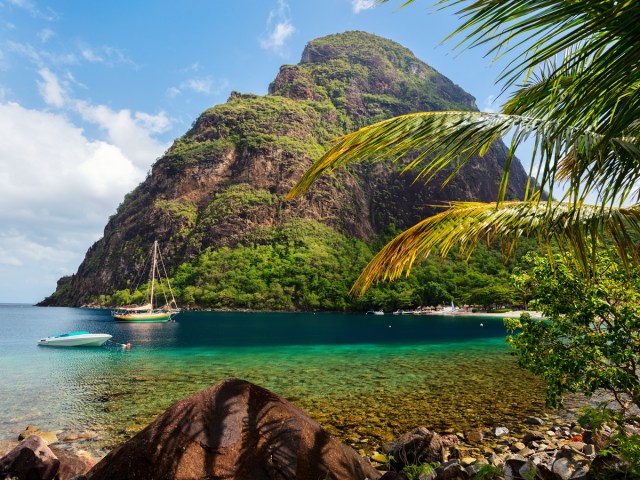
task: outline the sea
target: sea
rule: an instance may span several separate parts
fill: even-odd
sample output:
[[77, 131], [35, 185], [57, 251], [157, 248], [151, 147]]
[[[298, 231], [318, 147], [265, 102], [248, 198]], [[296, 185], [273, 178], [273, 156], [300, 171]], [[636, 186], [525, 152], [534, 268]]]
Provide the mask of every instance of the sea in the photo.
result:
[[[0, 440], [14, 440], [29, 425], [58, 433], [58, 437], [75, 443], [99, 457], [141, 430], [175, 402], [227, 378], [236, 377], [261, 385], [297, 404], [335, 436], [359, 450], [370, 451], [420, 425], [441, 432], [463, 432], [471, 428], [489, 429], [498, 426], [518, 428], [525, 416], [545, 416], [543, 383], [536, 377], [519, 369], [505, 341], [506, 332], [501, 318], [456, 315], [381, 315], [322, 313], [181, 312], [175, 322], [128, 324], [113, 322], [110, 310], [38, 307], [21, 304], [0, 304]], [[80, 330], [112, 334], [113, 345], [89, 348], [58, 348], [38, 346], [38, 339], [49, 335]]]

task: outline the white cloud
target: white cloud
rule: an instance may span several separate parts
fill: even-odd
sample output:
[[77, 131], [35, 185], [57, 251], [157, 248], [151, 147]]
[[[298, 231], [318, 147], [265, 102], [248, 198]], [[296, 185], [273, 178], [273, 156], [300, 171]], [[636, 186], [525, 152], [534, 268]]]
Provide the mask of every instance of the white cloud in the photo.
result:
[[80, 45], [79, 48], [81, 57], [85, 60], [91, 63], [101, 63], [110, 66], [125, 64], [130, 65], [135, 68], [139, 67], [129, 57], [120, 50], [109, 46], [103, 46], [95, 49], [85, 45]]
[[172, 98], [182, 95], [185, 91], [189, 91], [206, 95], [218, 95], [229, 86], [227, 80], [216, 81], [210, 77], [206, 77], [204, 78], [192, 78], [181, 82], [179, 86], [174, 86], [167, 89], [167, 95]]
[[187, 84], [189, 88], [198, 93], [210, 94], [212, 90], [212, 78], [205, 78], [203, 79], [193, 79], [189, 80]]
[[375, 0], [352, 0], [352, 8], [354, 13], [358, 13], [364, 10], [366, 10], [370, 9], [374, 7], [376, 3]]
[[[57, 277], [74, 272], [89, 245], [100, 237], [106, 220], [112, 214], [125, 195], [144, 179], [149, 167], [167, 146], [154, 139], [153, 135], [166, 130], [171, 122], [164, 113], [154, 115], [126, 110], [115, 111], [68, 98], [65, 105], [72, 109], [79, 109], [91, 121], [106, 131], [106, 140], [96, 140], [87, 137], [82, 129], [72, 123], [63, 115], [26, 108], [16, 103], [0, 103], [0, 225], [0, 301], [36, 301], [53, 291]], [[30, 292], [23, 292], [7, 278], [21, 279], [23, 288], [28, 277]]]
[[46, 43], [49, 39], [53, 37], [55, 34], [51, 29], [47, 28], [46, 28], [42, 30], [36, 34], [42, 43]]
[[102, 57], [94, 53], [92, 49], [87, 47], [83, 47], [82, 49], [81, 47], [81, 54], [84, 59], [90, 62], [103, 62], [104, 60]]
[[37, 82], [39, 89], [39, 91], [44, 100], [48, 105], [60, 108], [60, 107], [64, 106], [66, 99], [66, 94], [65, 90], [59, 81], [56, 75], [46, 68], [38, 70], [42, 80]]
[[295, 28], [289, 22], [282, 22], [277, 24], [267, 39], [261, 40], [260, 44], [263, 49], [271, 50], [276, 52], [281, 53], [286, 40], [295, 32]]
[[267, 21], [267, 29], [268, 33], [266, 38], [260, 40], [260, 45], [263, 49], [272, 51], [281, 55], [285, 55], [285, 42], [296, 30], [290, 20], [289, 5], [283, 0], [278, 0], [278, 4], [276, 9], [270, 12]]
[[19, 220], [39, 219], [44, 222], [74, 221], [92, 216], [96, 208], [102, 210], [107, 208], [112, 212], [124, 195], [144, 177], [145, 169], [137, 167], [117, 146], [101, 141], [94, 141], [85, 137], [81, 129], [73, 125], [63, 116], [24, 108], [16, 103], [0, 104], [0, 202], [3, 206], [0, 218]]
[[46, 13], [37, 8], [34, 2], [27, 0], [7, 0], [10, 5], [23, 9], [29, 12], [33, 17], [43, 19], [49, 21], [53, 21], [58, 19], [59, 15], [54, 11], [48, 7]]
[[85, 101], [75, 100], [72, 109], [82, 116], [84, 120], [93, 123], [106, 132], [108, 142], [117, 147], [132, 163], [140, 168], [145, 168], [152, 164], [169, 146], [155, 140], [151, 135], [162, 133], [168, 130], [171, 124], [169, 119], [164, 112], [154, 115], [138, 112], [132, 113], [129, 109], [113, 110], [103, 105], [93, 105]]

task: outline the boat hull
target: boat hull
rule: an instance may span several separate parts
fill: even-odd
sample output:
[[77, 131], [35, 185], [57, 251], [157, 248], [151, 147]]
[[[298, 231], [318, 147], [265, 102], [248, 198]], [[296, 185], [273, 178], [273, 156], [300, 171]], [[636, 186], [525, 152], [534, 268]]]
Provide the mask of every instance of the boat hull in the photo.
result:
[[112, 315], [115, 321], [121, 322], [134, 323], [168, 322], [171, 318], [173, 314], [172, 312], [161, 312], [139, 313], [118, 313], [114, 312]]
[[43, 338], [37, 344], [41, 346], [62, 347], [99, 347], [113, 337], [108, 334], [81, 334], [83, 335], [63, 336], [56, 336]]

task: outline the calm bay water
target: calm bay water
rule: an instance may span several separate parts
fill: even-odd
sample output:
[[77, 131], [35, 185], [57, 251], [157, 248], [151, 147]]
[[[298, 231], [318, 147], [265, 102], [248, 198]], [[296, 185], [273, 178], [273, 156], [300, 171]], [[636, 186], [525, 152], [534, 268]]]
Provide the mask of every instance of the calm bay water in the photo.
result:
[[[0, 439], [13, 439], [30, 423], [44, 430], [89, 432], [88, 448], [100, 454], [136, 433], [176, 401], [226, 378], [238, 377], [264, 386], [296, 403], [332, 433], [357, 448], [371, 450], [420, 424], [438, 430], [515, 425], [526, 415], [540, 415], [543, 410], [543, 390], [540, 381], [517, 368], [504, 342], [505, 330], [501, 319], [443, 315], [415, 316], [285, 313], [188, 312], [179, 315], [176, 322], [152, 324], [123, 324], [112, 322], [109, 310], [49, 308], [0, 304]], [[131, 343], [131, 349], [109, 348], [59, 349], [36, 346], [40, 337], [77, 330], [112, 334], [114, 342]]]

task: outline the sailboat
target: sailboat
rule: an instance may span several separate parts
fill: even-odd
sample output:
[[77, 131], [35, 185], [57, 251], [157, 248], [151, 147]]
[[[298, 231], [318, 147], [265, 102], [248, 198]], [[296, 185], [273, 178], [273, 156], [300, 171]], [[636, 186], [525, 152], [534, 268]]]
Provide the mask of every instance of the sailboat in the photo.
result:
[[[112, 311], [112, 316], [116, 321], [125, 322], [166, 322], [172, 319], [172, 317], [181, 311], [177, 306], [160, 251], [157, 239], [153, 244], [152, 253], [152, 264], [149, 279], [150, 283], [149, 288], [149, 295], [146, 304], [139, 306], [118, 307]], [[164, 298], [164, 305], [161, 307], [155, 307], [156, 282], [157, 282]], [[166, 280], [167, 290], [163, 280]]]

